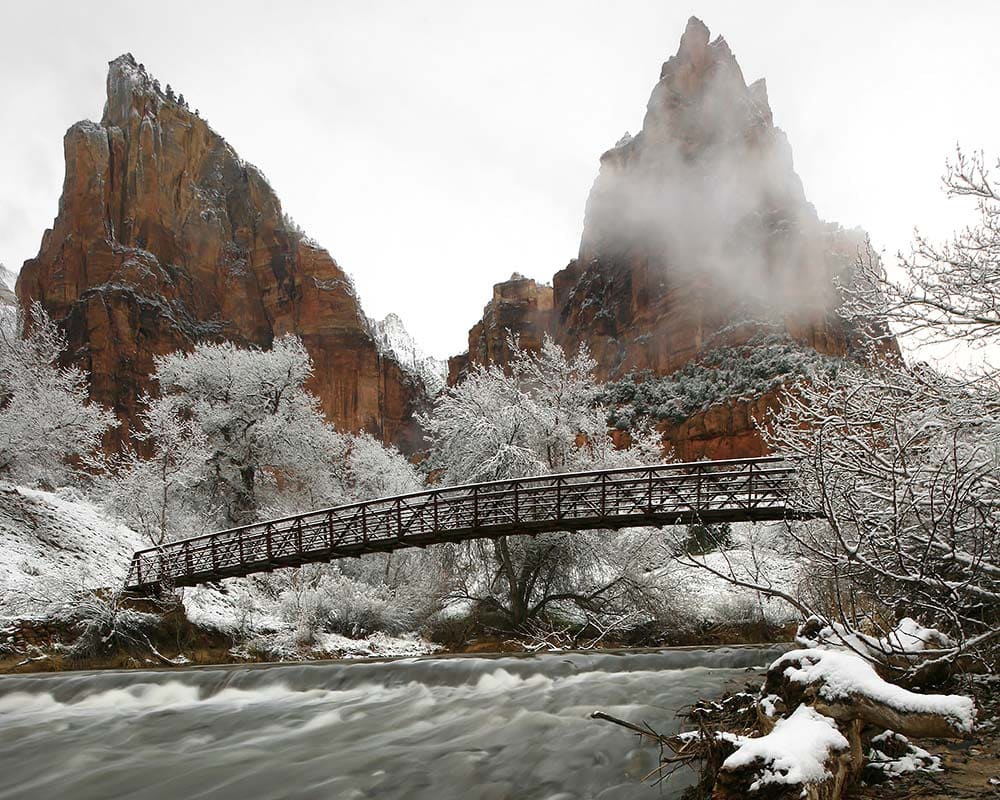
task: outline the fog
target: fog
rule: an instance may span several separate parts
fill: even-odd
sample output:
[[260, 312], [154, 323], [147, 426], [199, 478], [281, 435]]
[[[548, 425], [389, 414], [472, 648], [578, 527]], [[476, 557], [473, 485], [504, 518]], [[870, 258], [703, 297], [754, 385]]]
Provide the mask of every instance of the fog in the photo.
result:
[[516, 271], [548, 281], [578, 250], [586, 200], [602, 154], [627, 130], [637, 131], [662, 62], [674, 52], [689, 15], [696, 14], [730, 43], [749, 82], [765, 76], [776, 123], [787, 132], [806, 193], [822, 219], [865, 228], [890, 253], [906, 245], [914, 225], [941, 236], [961, 221], [960, 211], [940, 194], [939, 175], [956, 140], [971, 148], [994, 148], [1000, 115], [994, 96], [993, 38], [1000, 22], [1000, 6], [983, 2], [838, 3], [640, 2], [463, 3], [229, 2], [138, 6], [110, 0], [99, 5], [45, 1], [3, 6], [0, 49], [0, 260], [15, 270], [37, 251], [41, 235], [56, 213], [63, 172], [62, 135], [75, 120], [101, 117], [107, 61], [128, 50], [165, 83], [172, 83], [245, 158], [264, 170], [291, 215], [353, 274], [366, 311], [377, 318], [395, 310], [428, 351], [440, 356], [460, 351], [494, 284]]

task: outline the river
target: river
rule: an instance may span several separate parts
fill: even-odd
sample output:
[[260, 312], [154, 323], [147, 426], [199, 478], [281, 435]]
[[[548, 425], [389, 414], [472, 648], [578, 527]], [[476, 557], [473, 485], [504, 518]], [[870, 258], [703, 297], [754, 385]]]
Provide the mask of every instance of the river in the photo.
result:
[[495, 658], [428, 658], [376, 663], [334, 662], [260, 666], [232, 666], [166, 671], [96, 672], [0, 677], [0, 798], [98, 800], [132, 798], [211, 799], [291, 798], [445, 800], [650, 800], [676, 797], [693, 776], [679, 772], [665, 787], [653, 788], [639, 779], [656, 766], [658, 750], [616, 726], [588, 718], [595, 708], [632, 721], [646, 721], [662, 733], [678, 730], [677, 711], [700, 697], [718, 696], [728, 682], [776, 658], [781, 650], [765, 648], [717, 648], [618, 654], [593, 652]]

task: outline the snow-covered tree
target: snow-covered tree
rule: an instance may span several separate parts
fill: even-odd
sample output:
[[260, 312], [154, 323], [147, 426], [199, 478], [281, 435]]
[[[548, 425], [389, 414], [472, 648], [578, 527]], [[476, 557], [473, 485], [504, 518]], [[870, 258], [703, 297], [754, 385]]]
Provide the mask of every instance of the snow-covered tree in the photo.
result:
[[[848, 311], [858, 318], [888, 321], [895, 332], [913, 345], [960, 342], [980, 351], [987, 351], [1000, 341], [1000, 198], [983, 153], [968, 155], [959, 148], [954, 160], [948, 163], [943, 183], [949, 197], [974, 201], [975, 220], [941, 245], [918, 233], [911, 252], [900, 256], [901, 276], [889, 275], [869, 250], [859, 261], [858, 284], [849, 294]], [[991, 369], [988, 362], [981, 366], [984, 372], [996, 379], [996, 362]]]
[[337, 482], [345, 503], [419, 491], [423, 483], [417, 470], [397, 449], [387, 447], [366, 432], [358, 435], [341, 435], [341, 450], [334, 467]]
[[139, 533], [154, 547], [168, 541], [204, 533], [205, 526], [216, 518], [205, 492], [211, 455], [206, 434], [190, 416], [181, 413], [177, 397], [173, 395], [156, 398], [146, 395], [143, 399], [137, 429], [133, 434], [134, 444], [126, 445], [120, 453], [93, 458], [96, 495], [109, 511]]
[[77, 367], [60, 367], [59, 360], [66, 347], [65, 337], [40, 306], [35, 303], [27, 316], [8, 307], [0, 307], [0, 476], [20, 482], [41, 481], [55, 485], [69, 480], [78, 461], [99, 447], [102, 435], [114, 425], [114, 417], [99, 405], [88, 402], [87, 375]]
[[[437, 399], [432, 413], [421, 420], [431, 444], [430, 467], [440, 471], [444, 483], [465, 483], [602, 467], [635, 465], [660, 458], [655, 436], [637, 432], [633, 450], [615, 450], [607, 426], [607, 410], [595, 402], [598, 388], [593, 376], [594, 362], [583, 348], [571, 359], [547, 336], [537, 356], [512, 345], [515, 354], [507, 372], [496, 366], [474, 366], [459, 385], [446, 389]], [[650, 610], [657, 596], [644, 569], [659, 538], [645, 530], [619, 533], [553, 533], [530, 537], [502, 537], [490, 542], [476, 542], [456, 549], [455, 594], [500, 612], [516, 628], [537, 617], [562, 611], [582, 620]]]
[[313, 365], [300, 339], [291, 335], [276, 340], [270, 350], [242, 349], [231, 343], [198, 345], [192, 353], [176, 353], [156, 358], [156, 377], [163, 402], [201, 432], [210, 454], [204, 484], [208, 504], [221, 510], [221, 523], [234, 525], [256, 520], [262, 516], [328, 504], [338, 497], [332, 456], [341, 451], [340, 436], [323, 418], [317, 398], [304, 387]]
[[[304, 388], [313, 365], [297, 337], [278, 339], [271, 350], [243, 349], [231, 344], [203, 344], [190, 353], [175, 353], [156, 360], [160, 395], [144, 397], [134, 444], [118, 455], [93, 460], [96, 492], [110, 510], [154, 544], [260, 518], [375, 497], [417, 491], [422, 483], [419, 473], [395, 448], [387, 448], [370, 435], [339, 433], [322, 418], [317, 399]], [[289, 623], [303, 642], [323, 631], [351, 634], [411, 629], [437, 609], [442, 594], [444, 553], [409, 552], [390, 555], [379, 554], [348, 564], [316, 565], [249, 580], [243, 587], [254, 602]]]

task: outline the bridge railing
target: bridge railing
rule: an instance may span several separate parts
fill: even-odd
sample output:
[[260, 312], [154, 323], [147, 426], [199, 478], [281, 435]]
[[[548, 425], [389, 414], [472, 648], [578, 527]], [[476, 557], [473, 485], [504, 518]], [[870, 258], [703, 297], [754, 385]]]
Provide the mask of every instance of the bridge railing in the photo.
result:
[[779, 518], [784, 513], [795, 468], [777, 457], [695, 462], [540, 476], [432, 489], [411, 494], [344, 505], [225, 530], [139, 551], [133, 556], [127, 587], [138, 590], [166, 582], [183, 585], [297, 564], [419, 545], [510, 533], [653, 524], [731, 517], [740, 519]]

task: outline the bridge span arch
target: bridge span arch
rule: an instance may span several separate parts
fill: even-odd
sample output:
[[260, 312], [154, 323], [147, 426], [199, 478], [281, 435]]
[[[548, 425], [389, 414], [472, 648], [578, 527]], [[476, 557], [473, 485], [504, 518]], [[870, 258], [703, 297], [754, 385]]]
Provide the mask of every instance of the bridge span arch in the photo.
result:
[[447, 487], [328, 508], [197, 536], [138, 551], [133, 555], [125, 589], [137, 592], [156, 592], [162, 585], [186, 586], [306, 564], [447, 542], [553, 532], [683, 524], [778, 520], [816, 516], [788, 506], [795, 466], [777, 457], [679, 463], [548, 475]]

